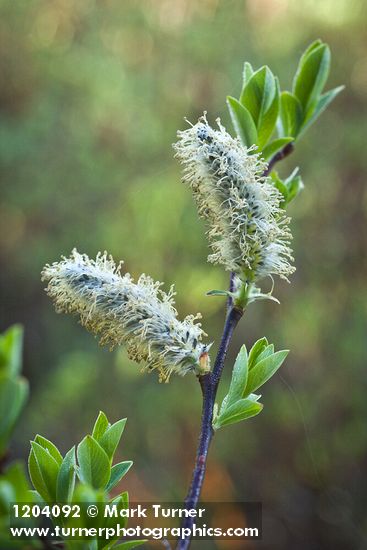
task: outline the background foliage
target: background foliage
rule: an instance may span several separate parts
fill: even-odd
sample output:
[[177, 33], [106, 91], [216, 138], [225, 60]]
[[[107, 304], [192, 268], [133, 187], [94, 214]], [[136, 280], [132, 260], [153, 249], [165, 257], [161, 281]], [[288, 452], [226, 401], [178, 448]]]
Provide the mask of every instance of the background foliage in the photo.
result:
[[365, 330], [366, 277], [365, 238], [367, 199], [365, 183], [367, 157], [364, 153], [367, 79], [364, 0], [347, 1], [233, 0], [148, 0], [26, 1], [0, 1], [0, 151], [1, 173], [0, 230], [0, 330], [17, 321], [25, 325], [25, 376], [30, 380], [31, 399], [15, 435], [13, 457], [26, 457], [33, 434], [42, 432], [64, 452], [87, 431], [100, 408], [113, 420], [128, 416], [130, 425], [125, 435], [125, 448], [136, 465], [123, 482], [135, 499], [181, 500], [186, 489], [195, 448], [200, 410], [200, 392], [195, 378], [175, 379], [168, 385], [158, 385], [154, 375], [142, 375], [123, 352], [113, 353], [98, 348], [97, 343], [69, 317], [56, 316], [38, 278], [43, 265], [76, 247], [92, 256], [104, 249], [125, 260], [127, 269], [135, 276], [144, 271], [167, 283], [176, 282], [180, 315], [201, 310], [206, 330], [218, 341], [222, 318], [222, 299], [205, 297], [205, 290], [226, 285], [221, 269], [204, 263], [208, 247], [189, 192], [180, 182], [180, 170], [170, 150], [177, 128], [185, 128], [184, 115], [193, 121], [207, 108], [211, 123], [217, 115], [232, 130], [224, 98], [240, 94], [242, 65], [246, 59], [256, 67], [266, 63], [288, 88], [300, 54], [308, 43], [319, 37], [330, 44], [333, 61], [328, 89], [344, 82], [346, 88], [278, 171], [285, 176], [299, 163], [306, 188], [291, 207], [297, 270], [291, 285], [277, 283], [281, 307], [268, 302], [249, 309], [237, 332], [228, 362], [232, 363], [244, 340], [248, 346], [264, 334], [278, 347], [292, 349], [284, 367], [264, 391], [266, 406], [261, 416], [216, 434], [203, 497], [214, 500], [259, 500], [263, 501], [265, 539], [255, 548], [362, 548], [366, 519], [365, 465], [367, 452], [365, 374], [366, 345]]

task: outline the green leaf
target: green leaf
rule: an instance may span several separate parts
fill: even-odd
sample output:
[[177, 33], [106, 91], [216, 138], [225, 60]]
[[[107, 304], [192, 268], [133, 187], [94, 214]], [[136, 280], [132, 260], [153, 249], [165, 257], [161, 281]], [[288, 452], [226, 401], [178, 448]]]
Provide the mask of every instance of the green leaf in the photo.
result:
[[[93, 489], [90, 485], [83, 483], [77, 483], [73, 495], [72, 503], [83, 504], [87, 504], [91, 503], [102, 506], [99, 506], [100, 513], [94, 517], [90, 517], [86, 514], [81, 514], [81, 517], [77, 518], [68, 518], [68, 526], [77, 526], [98, 528], [106, 521], [101, 512], [106, 502], [106, 494], [104, 489], [99, 490]], [[83, 545], [79, 546], [77, 542], [72, 548], [83, 550], [87, 548], [90, 550], [97, 550], [95, 544], [87, 545]], [[85, 509], [84, 505], [82, 509]], [[68, 548], [69, 550], [69, 543]]]
[[316, 120], [326, 109], [328, 106], [335, 98], [346, 86], [339, 86], [321, 95], [315, 107], [311, 108], [306, 115], [299, 135], [302, 135]]
[[330, 48], [325, 44], [311, 45], [306, 55], [302, 57], [296, 73], [293, 84], [293, 92], [300, 102], [305, 112], [316, 102], [325, 84], [329, 74], [330, 64]]
[[281, 204], [282, 208], [288, 201], [288, 189], [283, 180], [281, 179], [276, 171], [272, 171], [270, 175], [273, 184], [276, 188], [282, 195], [283, 196], [283, 200]]
[[274, 346], [273, 344], [269, 344], [258, 356], [257, 358], [257, 362], [261, 361], [262, 360], [267, 357], [268, 357], [274, 353]]
[[266, 337], [263, 337], [255, 342], [252, 347], [249, 354], [248, 363], [248, 369], [250, 370], [255, 364], [259, 355], [268, 347], [268, 341]]
[[10, 504], [15, 502], [19, 503], [23, 502], [30, 503], [34, 501], [33, 496], [30, 495], [30, 486], [24, 470], [24, 464], [20, 460], [12, 463], [0, 474], [0, 515], [2, 518], [2, 522], [9, 514]]
[[12, 486], [7, 480], [1, 479], [0, 482], [0, 512], [1, 516], [6, 516], [8, 512], [10, 503], [16, 501], [15, 494], [14, 490]]
[[293, 178], [288, 187], [288, 194], [287, 203], [291, 202], [304, 188], [303, 180], [302, 179], [300, 175], [299, 175], [294, 178]]
[[72, 501], [73, 491], [74, 493], [75, 481], [76, 462], [75, 453], [75, 446], [66, 453], [60, 468], [57, 479], [57, 483], [56, 496], [57, 502], [63, 502], [68, 503]]
[[275, 353], [263, 359], [258, 361], [249, 373], [248, 380], [245, 392], [245, 395], [252, 393], [261, 386], [269, 379], [270, 379], [279, 368], [285, 359], [289, 352], [289, 350], [283, 350]]
[[63, 461], [63, 458], [61, 454], [57, 448], [53, 443], [42, 436], [38, 434], [37, 434], [34, 440], [37, 443], [45, 449], [48, 450], [51, 455], [56, 461], [60, 466]]
[[298, 175], [298, 168], [296, 168], [288, 178], [284, 182], [288, 191], [286, 203], [290, 203], [302, 190], [304, 186], [302, 179], [300, 175]]
[[11, 502], [28, 502], [33, 501], [29, 494], [30, 490], [30, 485], [26, 475], [24, 467], [24, 463], [20, 461], [16, 461], [11, 463], [6, 469], [4, 473], [1, 475], [0, 479], [5, 480], [9, 483], [15, 496]]
[[[101, 496], [103, 499], [105, 495], [104, 491], [99, 491], [94, 489], [89, 485], [82, 483], [81, 484], [77, 483], [75, 489], [73, 496], [73, 502], [78, 503], [96, 503], [101, 502]], [[81, 519], [87, 519], [86, 517]]]
[[127, 491], [121, 492], [119, 496], [121, 497], [123, 503], [123, 507], [126, 508], [128, 508], [129, 504], [129, 495]]
[[224, 398], [221, 405], [220, 410], [220, 415], [231, 405], [242, 397], [246, 386], [248, 373], [248, 361], [247, 350], [245, 345], [243, 345], [240, 350], [239, 354], [238, 354], [233, 368], [231, 381], [229, 390], [227, 394]]
[[77, 450], [77, 454], [79, 465], [79, 476], [82, 482], [90, 485], [95, 489], [100, 489], [105, 488], [110, 478], [111, 469], [108, 455], [99, 443], [91, 436], [87, 435], [78, 446]]
[[256, 126], [248, 110], [236, 99], [232, 97], [228, 96], [227, 99], [227, 103], [234, 128], [239, 138], [245, 147], [250, 147], [257, 143], [257, 133]]
[[274, 185], [279, 191], [283, 196], [283, 200], [280, 205], [284, 208], [299, 194], [304, 187], [302, 179], [300, 175], [298, 175], [298, 167], [284, 181], [281, 179], [276, 171], [273, 171], [270, 176]]
[[114, 465], [111, 469], [111, 474], [110, 479], [106, 488], [108, 492], [116, 486], [125, 475], [131, 467], [133, 463], [132, 461], [125, 461]]
[[281, 136], [291, 136], [296, 139], [303, 120], [303, 113], [302, 106], [298, 99], [294, 95], [287, 91], [281, 92], [280, 103], [280, 132]]
[[36, 490], [30, 490], [29, 489], [28, 494], [27, 502], [33, 502], [40, 505], [43, 505], [45, 502], [40, 495]]
[[231, 295], [231, 294], [229, 291], [225, 290], [211, 290], [206, 293], [207, 296], [225, 296], [227, 297]]
[[294, 141], [294, 137], [284, 137], [276, 139], [267, 145], [262, 151], [262, 156], [267, 160], [271, 159], [275, 154], [282, 150], [285, 146], [286, 145], [291, 142]]
[[28, 396], [29, 391], [28, 382], [22, 378], [13, 378], [7, 375], [0, 375], [0, 451], [6, 447], [8, 439], [21, 412]]
[[267, 66], [263, 66], [254, 73], [249, 80], [240, 98], [240, 103], [249, 110], [257, 128], [259, 126], [259, 122], [263, 113], [269, 108], [273, 101], [276, 90], [275, 82], [273, 74]]
[[127, 419], [126, 418], [120, 420], [109, 427], [105, 432], [99, 442], [101, 446], [107, 454], [110, 460], [112, 460], [113, 456], [120, 441]]
[[130, 550], [139, 546], [147, 542], [147, 539], [143, 539], [139, 540], [135, 540], [129, 541], [122, 543], [118, 544], [114, 546], [113, 547], [114, 550], [116, 549], [123, 550]]
[[[104, 528], [114, 528], [116, 531], [117, 523], [122, 528], [126, 527], [128, 522], [128, 518], [119, 516], [122, 510], [127, 509], [126, 503], [120, 494], [109, 502], [110, 506], [116, 507], [118, 517], [108, 517], [104, 518], [103, 525]], [[108, 550], [115, 547], [115, 545], [121, 537], [116, 532], [115, 537], [106, 539], [102, 537], [98, 539], [98, 549], [102, 549]]]
[[31, 441], [31, 450], [29, 458], [29, 473], [33, 484], [35, 488], [44, 500], [49, 503], [55, 502], [56, 498], [56, 487], [59, 468], [58, 464], [49, 451], [34, 441]]
[[[117, 531], [116, 527], [118, 525], [122, 528], [126, 527], [128, 522], [128, 518], [119, 516], [122, 510], [127, 509], [126, 503], [124, 499], [121, 495], [119, 495], [113, 499], [109, 503], [110, 505], [117, 508], [118, 512], [118, 517], [108, 517], [104, 518], [103, 524], [102, 524], [104, 528], [113, 528]], [[102, 549], [108, 550], [115, 547], [115, 545], [121, 537], [117, 532], [114, 537], [106, 539], [102, 537], [98, 539], [98, 549]]]
[[100, 411], [96, 421], [93, 429], [92, 436], [95, 439], [99, 442], [102, 437], [110, 425], [108, 420], [105, 414], [101, 411]]
[[242, 95], [244, 89], [249, 80], [253, 74], [254, 72], [254, 70], [252, 66], [249, 62], [245, 62], [244, 64], [243, 73], [243, 86], [241, 94]]
[[216, 419], [213, 425], [214, 429], [217, 429], [223, 426], [233, 424], [245, 419], [250, 418], [260, 413], [263, 407], [263, 405], [251, 399], [241, 399], [236, 402], [224, 410]]
[[315, 49], [323, 43], [321, 39], [317, 39], [309, 45], [306, 49], [301, 56], [299, 63], [299, 67], [300, 69], [303, 65], [309, 54]]
[[23, 336], [23, 329], [21, 325], [15, 325], [11, 327], [0, 336], [0, 371], [8, 374], [14, 376], [21, 372], [22, 362]]
[[244, 88], [240, 98], [240, 102], [249, 112], [256, 126], [258, 136], [257, 143], [261, 150], [265, 146], [273, 131], [276, 123], [279, 109], [279, 86], [278, 81], [268, 67], [264, 66], [254, 73], [252, 75]]
[[280, 92], [279, 87], [278, 80], [279, 79], [275, 78], [275, 95], [273, 100], [270, 106], [267, 110], [262, 113], [262, 117], [258, 124], [258, 140], [257, 144], [261, 150], [265, 147], [273, 132], [275, 128], [279, 112], [280, 104]]
[[241, 398], [246, 387], [248, 374], [248, 357], [247, 350], [245, 345], [243, 345], [240, 350], [235, 362], [232, 373], [232, 377], [228, 394], [226, 404], [226, 408], [236, 401]]

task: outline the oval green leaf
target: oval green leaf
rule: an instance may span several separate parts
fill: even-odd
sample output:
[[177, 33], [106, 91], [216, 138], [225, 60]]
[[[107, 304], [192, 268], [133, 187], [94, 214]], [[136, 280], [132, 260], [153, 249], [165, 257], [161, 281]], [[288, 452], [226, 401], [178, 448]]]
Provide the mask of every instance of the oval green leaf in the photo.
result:
[[256, 363], [249, 373], [247, 387], [246, 385], [245, 395], [249, 395], [255, 391], [274, 375], [281, 365], [285, 359], [289, 352], [289, 350], [283, 350], [275, 353], [267, 357]]
[[257, 133], [256, 126], [252, 117], [248, 110], [236, 99], [232, 97], [228, 96], [227, 99], [227, 103], [232, 121], [233, 125], [238, 136], [244, 146], [249, 147], [257, 143]]
[[105, 488], [110, 478], [111, 469], [109, 457], [99, 443], [91, 436], [87, 435], [78, 446], [77, 453], [79, 465], [79, 476], [82, 482], [90, 485], [95, 489]]

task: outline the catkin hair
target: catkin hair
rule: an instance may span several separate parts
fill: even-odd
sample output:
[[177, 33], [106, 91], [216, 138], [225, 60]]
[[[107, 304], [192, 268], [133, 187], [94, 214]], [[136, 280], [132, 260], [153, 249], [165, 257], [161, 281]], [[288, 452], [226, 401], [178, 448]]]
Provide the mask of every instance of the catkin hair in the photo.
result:
[[254, 150], [243, 147], [238, 139], [232, 138], [218, 120], [218, 130], [211, 128], [204, 115], [197, 123], [186, 130], [178, 132], [178, 141], [174, 145], [176, 156], [183, 165], [183, 181], [189, 185], [198, 206], [198, 214], [208, 222], [208, 236], [212, 252], [207, 259], [211, 262], [221, 264], [228, 270], [235, 272], [244, 282], [254, 282], [274, 273], [285, 279], [294, 271], [292, 254], [289, 244], [291, 237], [289, 221], [280, 205], [282, 197], [269, 178], [263, 176], [267, 165]]
[[161, 380], [168, 380], [171, 373], [183, 375], [190, 371], [200, 373], [209, 370], [208, 346], [201, 341], [205, 334], [196, 320], [201, 315], [189, 315], [182, 321], [178, 320], [173, 298], [173, 286], [167, 294], [161, 288], [161, 284], [143, 273], [135, 283], [128, 273], [121, 275], [121, 262], [118, 266], [107, 253], [97, 255], [95, 260], [74, 250], [70, 257], [46, 266], [42, 272], [42, 279], [48, 283], [46, 292], [53, 300], [57, 311], [79, 315], [81, 324], [92, 333], [99, 336], [101, 344], [108, 344], [111, 348], [117, 345], [126, 345], [129, 357], [139, 363], [144, 360], [148, 369], [157, 369]]

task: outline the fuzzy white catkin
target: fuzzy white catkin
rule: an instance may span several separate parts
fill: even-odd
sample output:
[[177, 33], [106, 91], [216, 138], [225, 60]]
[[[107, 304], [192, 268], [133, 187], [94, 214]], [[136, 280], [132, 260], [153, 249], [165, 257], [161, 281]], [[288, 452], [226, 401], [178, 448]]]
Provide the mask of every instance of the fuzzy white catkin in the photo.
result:
[[199, 215], [207, 221], [209, 226], [208, 237], [213, 253], [207, 258], [211, 262], [220, 264], [230, 271], [234, 271], [245, 283], [254, 282], [272, 274], [276, 274], [285, 279], [294, 271], [292, 254], [289, 244], [291, 237], [289, 221], [280, 205], [282, 196], [272, 184], [270, 179], [263, 176], [267, 165], [254, 150], [243, 147], [239, 140], [232, 138], [218, 120], [218, 131], [212, 128], [203, 115], [196, 124], [184, 131], [178, 131], [178, 141], [174, 145], [176, 156], [184, 166], [183, 181], [190, 186], [198, 206]]
[[208, 346], [201, 342], [204, 333], [199, 323], [194, 323], [199, 316], [188, 315], [182, 322], [178, 320], [173, 298], [174, 294], [172, 286], [168, 294], [161, 290], [161, 284], [143, 273], [135, 283], [128, 273], [121, 275], [121, 262], [118, 266], [107, 253], [97, 255], [96, 261], [73, 250], [71, 256], [51, 265], [46, 265], [42, 272], [42, 280], [49, 282], [46, 291], [53, 300], [57, 311], [78, 314], [82, 325], [91, 332], [100, 336], [100, 343], [112, 346], [125, 344], [130, 358], [138, 362], [145, 361], [147, 370], [157, 369], [161, 380], [168, 380], [171, 373], [183, 375], [190, 371], [201, 373], [209, 369]]

